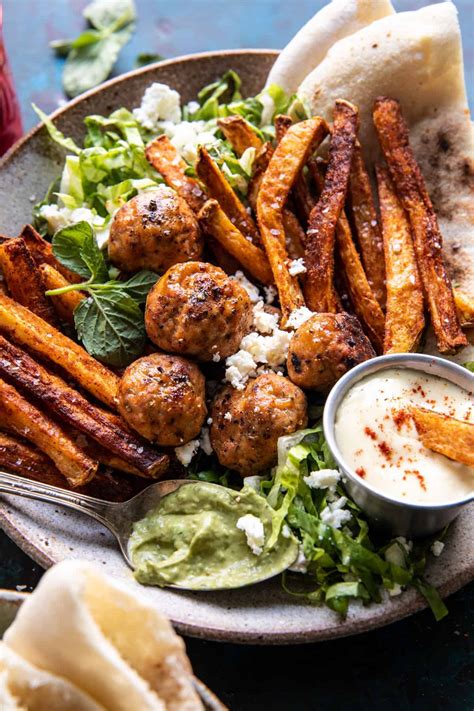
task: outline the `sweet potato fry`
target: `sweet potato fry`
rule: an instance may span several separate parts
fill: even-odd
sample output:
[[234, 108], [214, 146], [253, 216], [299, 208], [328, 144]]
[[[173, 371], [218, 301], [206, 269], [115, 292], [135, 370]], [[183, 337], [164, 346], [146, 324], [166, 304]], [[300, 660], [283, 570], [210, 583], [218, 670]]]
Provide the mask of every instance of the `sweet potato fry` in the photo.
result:
[[247, 121], [241, 115], [236, 115], [218, 119], [217, 124], [224, 134], [225, 138], [229, 141], [239, 158], [248, 148], [252, 147], [259, 151], [262, 147], [263, 143]]
[[231, 222], [216, 200], [209, 200], [205, 204], [198, 216], [199, 222], [203, 231], [216, 239], [240, 264], [250, 274], [259, 281], [267, 285], [273, 283], [273, 276], [265, 252], [247, 240], [243, 235]]
[[93, 358], [80, 346], [31, 311], [9, 298], [0, 294], [0, 331], [10, 336], [13, 341], [24, 346], [41, 357], [59, 366], [78, 382], [82, 387], [112, 409], [116, 408], [116, 397], [119, 379], [115, 374]]
[[9, 378], [14, 384], [30, 394], [45, 405], [63, 421], [92, 438], [105, 448], [140, 471], [143, 477], [158, 478], [167, 469], [168, 457], [152, 449], [147, 443], [130, 433], [118, 417], [104, 412], [99, 408], [89, 402], [77, 391], [68, 386], [62, 379], [50, 373], [27, 354], [0, 336], [0, 373]]
[[385, 318], [381, 308], [369, 284], [357, 250], [353, 240], [348, 221], [344, 211], [342, 211], [336, 226], [336, 242], [338, 253], [340, 257], [345, 276], [345, 281], [354, 311], [361, 323], [365, 332], [371, 341], [377, 353], [383, 353]]
[[323, 188], [317, 202], [310, 215], [305, 248], [307, 272], [305, 286], [305, 296], [308, 308], [318, 312], [337, 312], [337, 299], [333, 284], [334, 278], [334, 250], [336, 226], [344, 204], [349, 178], [353, 152], [358, 126], [358, 109], [346, 101], [336, 100], [334, 111], [334, 123], [329, 151], [329, 161]]
[[96, 474], [99, 463], [86, 455], [76, 444], [73, 439], [66, 434], [59, 425], [44, 414], [26, 399], [10, 384], [0, 378], [0, 426], [13, 429], [15, 433], [29, 440], [50, 457], [61, 473], [73, 487], [85, 484]]
[[349, 187], [349, 193], [351, 212], [357, 240], [365, 272], [369, 283], [375, 296], [383, 308], [385, 304], [385, 270], [382, 234], [378, 224], [377, 214], [372, 193], [370, 179], [363, 158], [360, 143], [356, 141], [352, 160]]
[[462, 421], [428, 409], [412, 406], [410, 410], [419, 436], [424, 446], [455, 461], [474, 467], [474, 423]]
[[460, 323], [463, 328], [470, 328], [474, 327], [474, 297], [458, 289], [454, 289], [453, 292], [457, 312]]
[[288, 268], [288, 256], [285, 244], [285, 234], [283, 220], [283, 212], [286, 200], [297, 176], [308, 157], [327, 134], [328, 128], [323, 120], [318, 117], [295, 124], [288, 130], [276, 148], [262, 182], [257, 201], [257, 213], [263, 241], [278, 290], [283, 314], [283, 323], [287, 320], [293, 310], [305, 305], [304, 299], [297, 278], [290, 275]]
[[57, 320], [55, 312], [51, 303], [45, 295], [45, 286], [37, 266], [23, 239], [19, 238], [13, 238], [3, 243], [0, 247], [0, 266], [10, 295], [17, 301], [51, 324], [57, 325]]
[[415, 350], [419, 342], [425, 324], [424, 313], [423, 293], [415, 255], [409, 222], [394, 190], [387, 171], [382, 166], [377, 166], [376, 171], [382, 227], [386, 275], [386, 315], [384, 345], [384, 354], [409, 352]]
[[457, 315], [451, 284], [442, 255], [442, 238], [435, 213], [420, 170], [409, 144], [408, 128], [404, 120], [398, 100], [380, 96], [374, 103], [373, 119], [383, 153], [398, 196], [409, 217], [412, 231], [416, 256], [424, 291], [440, 353], [452, 353], [469, 343], [461, 329]]
[[173, 188], [189, 205], [194, 212], [198, 212], [206, 200], [206, 196], [204, 191], [198, 182], [190, 176], [187, 176], [185, 172], [188, 167], [185, 161], [182, 159], [177, 150], [172, 144], [167, 136], [161, 135], [153, 140], [147, 145], [145, 153], [148, 161], [162, 176], [168, 186]]
[[30, 225], [25, 225], [22, 230], [20, 236], [25, 242], [34, 260], [38, 266], [44, 263], [49, 264], [62, 274], [66, 278], [68, 282], [75, 283], [79, 283], [82, 279], [79, 275], [63, 266], [56, 258], [53, 253], [51, 244], [47, 241]]
[[234, 225], [238, 228], [245, 238], [249, 239], [256, 245], [260, 245], [260, 238], [257, 227], [253, 219], [247, 212], [244, 206], [237, 196], [221, 171], [204, 147], [200, 147], [198, 159], [196, 165], [196, 171], [200, 179], [206, 186], [209, 196], [218, 201], [222, 209]]
[[[74, 322], [74, 311], [81, 301], [86, 298], [84, 293], [80, 291], [71, 291], [65, 293], [49, 297], [58, 316], [63, 322], [73, 324]], [[42, 278], [43, 284], [46, 290], [52, 290], [64, 287], [70, 285], [70, 282], [57, 270], [48, 263], [42, 263], [38, 268]]]

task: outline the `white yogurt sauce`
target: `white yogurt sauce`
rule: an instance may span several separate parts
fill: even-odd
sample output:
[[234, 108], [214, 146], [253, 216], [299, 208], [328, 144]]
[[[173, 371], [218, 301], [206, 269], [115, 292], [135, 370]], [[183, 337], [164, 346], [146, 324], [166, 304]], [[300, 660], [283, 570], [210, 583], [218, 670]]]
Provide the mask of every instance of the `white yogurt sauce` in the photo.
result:
[[426, 448], [419, 439], [413, 422], [408, 413], [407, 406], [414, 405], [434, 410], [467, 422], [474, 422], [474, 394], [441, 378], [410, 369], [391, 368], [366, 377], [354, 385], [344, 398], [336, 413], [335, 437], [343, 459], [364, 481], [388, 496], [414, 503], [448, 503], [464, 497], [474, 490], [474, 468], [453, 461]]

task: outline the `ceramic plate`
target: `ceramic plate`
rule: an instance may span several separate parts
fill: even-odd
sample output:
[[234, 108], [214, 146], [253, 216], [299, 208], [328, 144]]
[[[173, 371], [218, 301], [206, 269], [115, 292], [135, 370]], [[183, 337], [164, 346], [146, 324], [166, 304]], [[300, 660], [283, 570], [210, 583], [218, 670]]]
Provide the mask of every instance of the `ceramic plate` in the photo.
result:
[[[13, 621], [20, 607], [28, 596], [28, 593], [22, 593], [0, 589], [0, 639]], [[194, 678], [194, 685], [203, 703], [205, 711], [229, 711], [210, 690], [205, 684], [198, 679]]]
[[[426, 604], [415, 591], [410, 590], [381, 604], [367, 607], [353, 606], [344, 623], [331, 610], [306, 604], [284, 593], [277, 579], [254, 587], [222, 593], [188, 593], [150, 588], [141, 588], [151, 601], [170, 619], [181, 633], [208, 639], [248, 643], [277, 644], [314, 641], [349, 635], [390, 623], [423, 608]], [[82, 118], [91, 113], [107, 114], [121, 106], [131, 108], [138, 105], [145, 89], [153, 80], [167, 83], [180, 92], [184, 101], [194, 99], [198, 90], [228, 69], [236, 69], [243, 81], [242, 91], [248, 95], [259, 91], [277, 54], [273, 51], [246, 50], [201, 54], [164, 62], [120, 77], [72, 102], [55, 114], [57, 125], [62, 131], [76, 139], [82, 138]], [[112, 576], [136, 585], [110, 533], [84, 516], [51, 506], [5, 496], [0, 507], [0, 522], [5, 531], [36, 561], [46, 567], [66, 558], [81, 558], [97, 563]], [[3, 159], [0, 169], [0, 233], [16, 235], [24, 223], [30, 220], [32, 202], [43, 196], [49, 184], [60, 172], [63, 154], [47, 137], [45, 130], [36, 128]], [[429, 564], [428, 577], [444, 596], [452, 593], [474, 577], [474, 504], [465, 509], [452, 528], [443, 555]]]

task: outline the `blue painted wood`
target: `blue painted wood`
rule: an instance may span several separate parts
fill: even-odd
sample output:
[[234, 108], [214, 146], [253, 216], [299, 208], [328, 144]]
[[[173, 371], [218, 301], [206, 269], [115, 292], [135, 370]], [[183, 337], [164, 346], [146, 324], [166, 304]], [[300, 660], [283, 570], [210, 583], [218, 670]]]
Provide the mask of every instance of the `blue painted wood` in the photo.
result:
[[[277, 711], [334, 711], [341, 708], [351, 711], [464, 711], [474, 708], [474, 658], [471, 641], [474, 588], [472, 584], [449, 599], [450, 615], [438, 624], [427, 611], [384, 629], [352, 638], [316, 645], [285, 648], [242, 647], [188, 640], [187, 645], [195, 671], [234, 711], [259, 711], [267, 707]], [[243, 47], [281, 48], [305, 21], [325, 3], [320, 0], [145, 0], [136, 0], [139, 16], [136, 33], [117, 63], [115, 74], [131, 69], [138, 52], [157, 52], [167, 57], [199, 51]], [[77, 35], [84, 26], [81, 12], [88, 0], [3, 0], [5, 36], [26, 128], [36, 124], [36, 118], [30, 107], [32, 100], [47, 111], [53, 111], [64, 98], [61, 89], [62, 62], [47, 48], [49, 40]], [[43, 572], [0, 531], [0, 588], [26, 584], [32, 590]], [[467, 84], [474, 105], [474, 73], [473, 0], [457, 0], [462, 25]], [[427, 3], [422, 0], [394, 0], [397, 10], [415, 9]]]

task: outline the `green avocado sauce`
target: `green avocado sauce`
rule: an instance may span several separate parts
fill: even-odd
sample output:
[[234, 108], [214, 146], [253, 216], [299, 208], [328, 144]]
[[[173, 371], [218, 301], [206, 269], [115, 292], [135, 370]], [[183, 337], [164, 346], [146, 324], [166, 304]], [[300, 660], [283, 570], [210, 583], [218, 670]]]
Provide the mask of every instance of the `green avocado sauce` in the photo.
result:
[[279, 573], [293, 563], [298, 554], [298, 544], [291, 532], [287, 537], [280, 535], [275, 545], [269, 551], [265, 545], [260, 555], [255, 555], [248, 545], [245, 532], [237, 528], [238, 519], [247, 514], [253, 514], [263, 522], [266, 544], [271, 534], [273, 510], [264, 498], [248, 485], [238, 492], [213, 483], [198, 482], [183, 486], [165, 497], [157, 508], [135, 523], [129, 544], [129, 550], [135, 569], [135, 576], [139, 583], [162, 586], [175, 584], [192, 589], [216, 589], [237, 587], [253, 583]]

